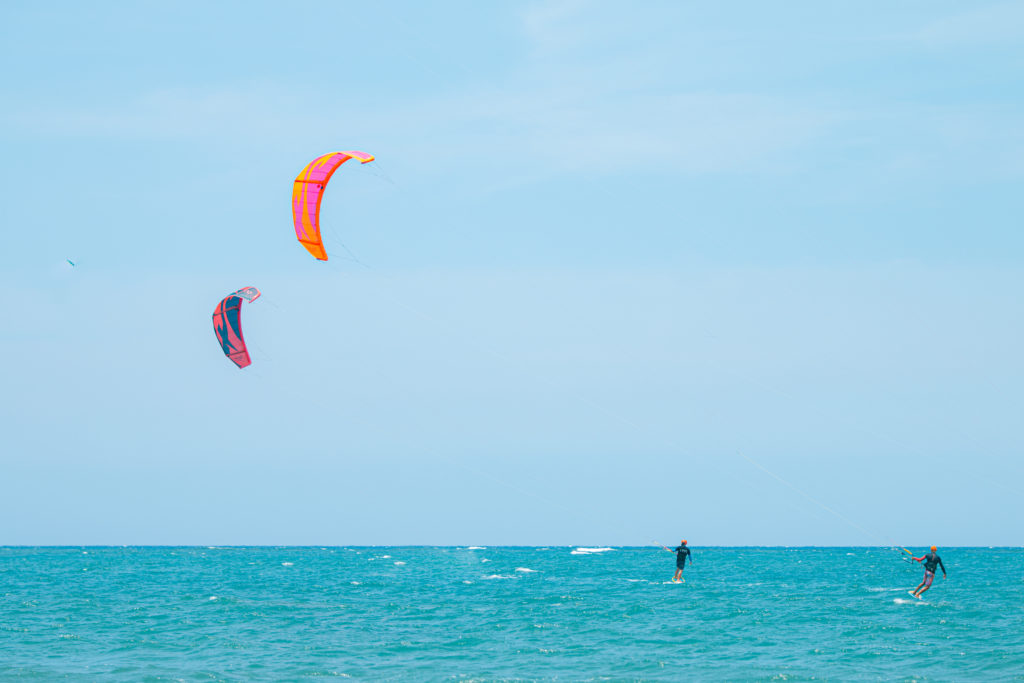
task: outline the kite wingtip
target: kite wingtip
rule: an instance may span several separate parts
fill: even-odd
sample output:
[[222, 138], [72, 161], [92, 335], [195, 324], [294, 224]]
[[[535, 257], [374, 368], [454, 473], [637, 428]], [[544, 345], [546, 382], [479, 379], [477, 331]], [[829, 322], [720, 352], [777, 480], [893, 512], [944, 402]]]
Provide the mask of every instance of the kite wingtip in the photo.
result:
[[358, 160], [361, 164], [365, 164], [374, 161], [375, 157], [374, 155], [356, 150], [349, 150], [342, 153], [349, 157]]

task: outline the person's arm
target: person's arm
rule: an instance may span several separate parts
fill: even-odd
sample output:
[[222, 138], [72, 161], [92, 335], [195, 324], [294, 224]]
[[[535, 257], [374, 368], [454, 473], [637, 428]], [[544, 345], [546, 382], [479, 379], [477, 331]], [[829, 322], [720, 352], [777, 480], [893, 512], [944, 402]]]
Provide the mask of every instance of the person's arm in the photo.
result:
[[939, 566], [942, 570], [944, 579], [946, 578], [946, 571], [942, 562], [941, 558], [938, 558], [938, 562]]
[[690, 565], [694, 564], [693, 563], [693, 554], [688, 548], [687, 550], [687, 557], [688, 555]]
[[914, 561], [922, 562], [925, 558], [923, 555], [921, 558], [919, 558], [911, 556]]

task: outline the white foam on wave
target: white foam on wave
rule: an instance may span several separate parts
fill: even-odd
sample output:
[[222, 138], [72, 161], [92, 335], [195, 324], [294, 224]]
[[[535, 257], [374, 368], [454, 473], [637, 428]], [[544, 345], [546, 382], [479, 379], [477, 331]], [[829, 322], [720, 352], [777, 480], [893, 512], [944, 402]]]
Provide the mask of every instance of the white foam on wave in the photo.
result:
[[391, 556], [389, 555], [385, 555], [381, 556], [381, 559], [391, 559]]
[[289, 562], [282, 562], [282, 566], [293, 566], [294, 564], [295, 563]]
[[926, 605], [929, 604], [920, 599], [910, 599], [896, 598], [892, 601], [896, 604], [901, 604]]
[[209, 601], [214, 601], [218, 600], [218, 596], [210, 596], [209, 599]]
[[517, 567], [515, 570], [516, 572], [527, 573], [537, 573], [537, 570], [521, 567]]
[[358, 581], [350, 581], [350, 585], [356, 585], [354, 586], [362, 585], [362, 582]]
[[582, 547], [578, 547], [570, 553], [576, 555], [594, 554], [612, 551], [613, 549], [609, 547], [594, 548]]
[[394, 564], [395, 565], [399, 566], [404, 565], [407, 563], [403, 561], [395, 561]]
[[900, 588], [873, 587], [869, 587], [866, 589], [870, 592], [889, 592], [905, 590], [906, 589]]
[[503, 575], [494, 574], [483, 577], [485, 579], [512, 579], [517, 578], [513, 575]]
[[475, 546], [471, 546], [466, 549], [471, 550], [483, 550], [487, 548], [485, 547]]
[[486, 562], [490, 562], [491, 560], [486, 558], [482, 558], [484, 559], [481, 559], [481, 563]]

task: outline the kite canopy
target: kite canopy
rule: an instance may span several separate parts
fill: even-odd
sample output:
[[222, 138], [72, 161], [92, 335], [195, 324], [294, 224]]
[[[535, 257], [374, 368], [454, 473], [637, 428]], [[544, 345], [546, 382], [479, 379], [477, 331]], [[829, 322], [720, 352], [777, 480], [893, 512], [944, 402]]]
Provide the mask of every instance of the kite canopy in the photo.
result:
[[364, 164], [374, 160], [374, 156], [360, 151], [345, 151], [326, 154], [315, 159], [306, 166], [294, 181], [292, 199], [293, 217], [297, 238], [314, 257], [324, 261], [329, 260], [321, 237], [319, 221], [320, 203], [327, 183], [340, 165], [353, 158]]
[[240, 368], [244, 368], [252, 363], [242, 334], [240, 323], [240, 310], [243, 299], [251, 303], [261, 295], [260, 291], [254, 287], [245, 287], [225, 297], [217, 306], [212, 316], [215, 334], [226, 356]]

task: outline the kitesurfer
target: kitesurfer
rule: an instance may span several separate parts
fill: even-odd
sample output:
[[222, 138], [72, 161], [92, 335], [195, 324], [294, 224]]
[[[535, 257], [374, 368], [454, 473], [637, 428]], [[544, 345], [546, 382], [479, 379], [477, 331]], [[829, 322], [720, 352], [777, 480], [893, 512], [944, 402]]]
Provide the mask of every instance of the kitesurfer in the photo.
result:
[[681, 540], [680, 545], [673, 550], [677, 553], [676, 562], [676, 571], [672, 581], [679, 582], [683, 581], [682, 575], [684, 569], [688, 557], [691, 565], [692, 565], [692, 555], [690, 550], [687, 546], [687, 540]]
[[946, 571], [941, 559], [936, 553], [937, 547], [932, 545], [929, 553], [920, 557], [912, 557], [913, 561], [924, 562], [925, 573], [922, 581], [912, 593], [914, 597], [920, 598], [922, 594], [930, 588], [934, 575], [936, 567], [942, 568], [944, 580], [946, 577]]

